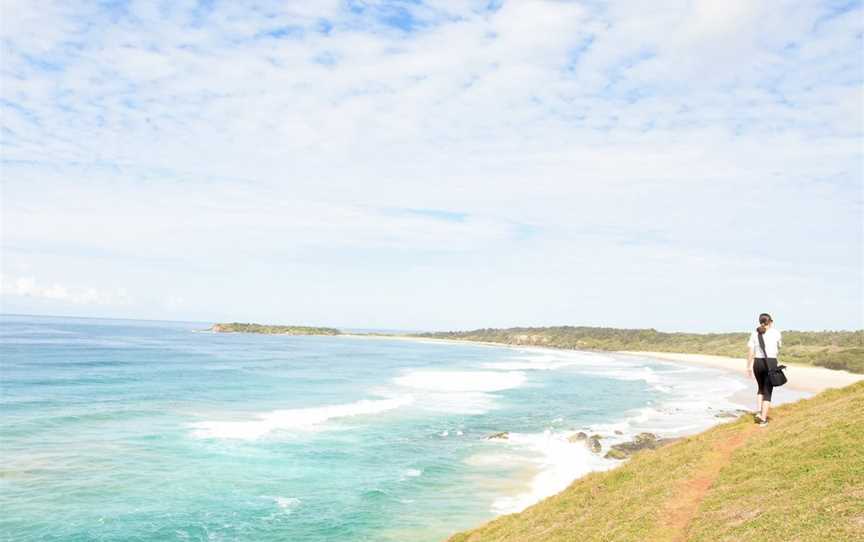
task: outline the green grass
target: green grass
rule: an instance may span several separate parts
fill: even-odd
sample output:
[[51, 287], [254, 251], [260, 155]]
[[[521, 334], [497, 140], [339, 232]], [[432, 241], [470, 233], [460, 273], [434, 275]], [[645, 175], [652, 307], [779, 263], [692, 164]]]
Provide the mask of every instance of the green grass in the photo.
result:
[[[864, 541], [864, 381], [842, 389], [826, 391], [813, 398], [773, 409], [770, 426], [758, 429], [747, 416], [656, 450], [642, 451], [613, 471], [594, 473], [574, 482], [568, 489], [517, 514], [503, 516], [475, 530], [454, 535], [450, 542], [503, 541], [658, 541], [680, 539], [696, 541]], [[720, 469], [685, 530], [669, 530], [667, 508], [689, 481], [705, 475], [713, 465]], [[720, 462], [718, 448], [749, 430], [749, 437], [725, 460]]]
[[[522, 327], [502, 329], [481, 329], [470, 331], [423, 333], [420, 337], [492, 342], [519, 345], [536, 345], [572, 349], [619, 351], [649, 351], [706, 354], [735, 357], [746, 357], [748, 333], [715, 333], [707, 334], [685, 333], [666, 333], [651, 329], [624, 329], [589, 327], [560, 326], [556, 327]], [[850, 331], [783, 331], [782, 363], [814, 365], [864, 374], [864, 330]]]
[[692, 541], [775, 539], [779, 540], [864, 540], [864, 382], [843, 389], [826, 392], [814, 399], [778, 409], [776, 423], [746, 447], [739, 449], [729, 466], [724, 469], [704, 501], [700, 513], [692, 525]]

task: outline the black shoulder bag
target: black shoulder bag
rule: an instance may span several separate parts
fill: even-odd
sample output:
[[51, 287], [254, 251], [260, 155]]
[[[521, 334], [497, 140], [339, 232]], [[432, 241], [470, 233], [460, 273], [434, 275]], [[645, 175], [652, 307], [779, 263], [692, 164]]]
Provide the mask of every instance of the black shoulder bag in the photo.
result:
[[[783, 385], [787, 382], [787, 378], [783, 371], [787, 367], [784, 365], [780, 365], [775, 369], [771, 368], [768, 362], [767, 350], [766, 349], [763, 334], [757, 332], [758, 340], [764, 356], [767, 372], [768, 370], [768, 379], [775, 388]], [[778, 346], [778, 358], [779, 356], [779, 344]]]

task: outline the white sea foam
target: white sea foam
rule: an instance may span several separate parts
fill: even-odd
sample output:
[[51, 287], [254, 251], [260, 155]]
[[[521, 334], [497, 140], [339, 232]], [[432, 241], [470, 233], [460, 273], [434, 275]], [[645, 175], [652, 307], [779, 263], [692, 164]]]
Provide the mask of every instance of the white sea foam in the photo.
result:
[[394, 379], [397, 385], [416, 389], [440, 392], [491, 392], [509, 389], [517, 387], [524, 383], [526, 377], [523, 372], [515, 371], [502, 372], [498, 371], [452, 371], [414, 370]]
[[532, 480], [528, 490], [518, 494], [499, 497], [492, 503], [492, 513], [503, 514], [518, 512], [546, 497], [556, 494], [566, 488], [573, 480], [590, 472], [612, 468], [616, 464], [589, 451], [584, 445], [570, 443], [562, 433], [554, 433], [548, 430], [539, 434], [531, 434], [511, 433], [506, 445], [528, 451], [535, 455], [535, 461], [538, 471]]
[[[613, 433], [609, 444], [628, 439], [640, 432], [651, 432], [664, 437], [675, 437], [697, 432], [723, 421], [717, 414], [723, 411], [734, 411], [742, 406], [733, 399], [735, 393], [747, 387], [743, 380], [716, 368], [670, 366], [651, 361], [658, 369], [653, 371], [650, 367], [633, 368], [639, 379], [649, 382], [654, 390], [661, 392], [657, 400], [646, 406], [626, 412], [620, 419], [593, 425], [588, 429], [603, 434]], [[613, 378], [620, 377], [619, 370], [609, 373]], [[613, 435], [616, 430], [624, 433], [619, 436]]]
[[605, 366], [611, 358], [605, 355], [575, 351], [565, 351], [541, 350], [523, 350], [514, 358], [508, 360], [484, 363], [480, 366], [487, 369], [527, 371], [534, 370], [557, 370], [567, 367], [575, 366], [585, 368], [596, 368]]
[[[746, 380], [718, 369], [702, 367], [690, 367], [648, 359], [609, 357], [579, 361], [542, 356], [537, 358], [483, 365], [492, 368], [529, 370], [529, 366], [541, 370], [554, 370], [567, 367], [580, 373], [622, 380], [642, 380], [660, 394], [647, 405], [627, 412], [619, 418], [581, 428], [590, 434], [601, 434], [603, 450], [598, 454], [592, 453], [582, 442], [570, 443], [566, 438], [577, 431], [557, 433], [550, 431], [532, 434], [510, 433], [508, 440], [495, 441], [495, 445], [514, 451], [528, 451], [535, 456], [537, 472], [527, 490], [515, 495], [502, 496], [493, 502], [493, 512], [499, 514], [519, 511], [543, 498], [561, 491], [573, 480], [590, 472], [614, 467], [619, 462], [602, 458], [610, 445], [631, 440], [636, 434], [645, 431], [664, 437], [675, 437], [696, 433], [728, 419], [716, 415], [724, 411], [734, 411], [742, 406], [734, 398], [736, 393], [747, 387]], [[520, 453], [497, 452], [474, 454], [465, 462], [480, 467], [526, 460]]]
[[413, 402], [413, 397], [409, 396], [375, 400], [362, 400], [347, 404], [297, 409], [277, 410], [256, 415], [255, 419], [247, 421], [207, 421], [191, 424], [193, 436], [200, 438], [213, 438], [254, 440], [277, 430], [306, 430], [315, 429], [330, 420], [356, 416], [377, 414], [407, 405]]
[[545, 359], [541, 360], [518, 360], [484, 363], [481, 365], [484, 369], [514, 371], [539, 370], [555, 370], [574, 365], [579, 365], [578, 360], [566, 360]]
[[294, 509], [301, 504], [301, 500], [297, 498], [289, 497], [275, 497], [274, 500], [280, 509], [290, 511]]
[[397, 387], [409, 389], [416, 399], [416, 407], [428, 411], [455, 414], [482, 414], [495, 408], [497, 396], [494, 392], [498, 392], [518, 387], [526, 381], [526, 373], [518, 371], [444, 370], [419, 369], [406, 372], [392, 381]]
[[423, 471], [420, 469], [409, 468], [402, 472], [402, 480], [409, 478], [418, 477], [422, 475]]

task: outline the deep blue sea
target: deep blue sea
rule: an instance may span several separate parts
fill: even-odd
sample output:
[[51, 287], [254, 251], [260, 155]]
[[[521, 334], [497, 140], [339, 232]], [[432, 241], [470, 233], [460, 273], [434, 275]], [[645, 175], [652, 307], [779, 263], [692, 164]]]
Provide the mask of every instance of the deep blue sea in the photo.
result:
[[[565, 487], [577, 476], [617, 464], [566, 438], [575, 431], [600, 432], [605, 448], [646, 429], [667, 436], [696, 432], [722, 420], [714, 415], [721, 409], [739, 407], [726, 398], [746, 385], [742, 378], [719, 371], [618, 355], [373, 338], [273, 336], [205, 333], [210, 324], [12, 316], [0, 316], [0, 364], [2, 380], [0, 443], [0, 538], [10, 541], [164, 541], [168, 540], [253, 541], [432, 541], [526, 506]], [[486, 439], [491, 434], [507, 431], [509, 439]]]

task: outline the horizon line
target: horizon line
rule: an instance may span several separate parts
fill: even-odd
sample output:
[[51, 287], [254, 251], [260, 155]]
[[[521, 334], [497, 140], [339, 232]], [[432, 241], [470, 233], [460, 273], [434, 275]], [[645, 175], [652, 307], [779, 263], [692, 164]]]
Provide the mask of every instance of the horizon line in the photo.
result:
[[[312, 327], [329, 327], [342, 331], [360, 330], [371, 331], [389, 331], [435, 333], [461, 333], [482, 330], [502, 330], [523, 328], [528, 329], [545, 329], [563, 327], [627, 330], [635, 330], [639, 331], [652, 330], [660, 333], [673, 334], [686, 334], [699, 335], [749, 333], [749, 331], [709, 331], [705, 332], [687, 331], [666, 331], [652, 327], [638, 328], [628, 328], [608, 326], [563, 324], [539, 326], [535, 325], [514, 325], [506, 327], [481, 327], [457, 330], [452, 329], [444, 330], [432, 330], [389, 328], [372, 328], [349, 326], [344, 326], [297, 324], [284, 324], [264, 323], [258, 325]], [[231, 323], [251, 323], [258, 324], [258, 322], [223, 321], [219, 322], [212, 320], [170, 320], [147, 318], [60, 315], [44, 314], [11, 313], [0, 311], [0, 317], [11, 316], [17, 317], [62, 318], [96, 320], [115, 320], [124, 321], [202, 324]], [[857, 329], [787, 329], [781, 331], [790, 332], [814, 332], [818, 333], [839, 332], [845, 332], [849, 333], [864, 332], [864, 328]]]

